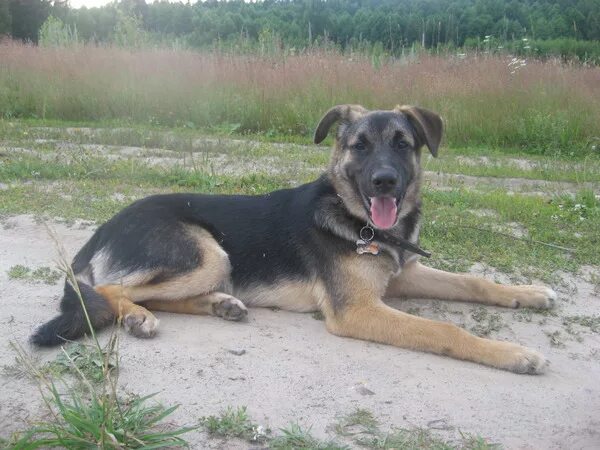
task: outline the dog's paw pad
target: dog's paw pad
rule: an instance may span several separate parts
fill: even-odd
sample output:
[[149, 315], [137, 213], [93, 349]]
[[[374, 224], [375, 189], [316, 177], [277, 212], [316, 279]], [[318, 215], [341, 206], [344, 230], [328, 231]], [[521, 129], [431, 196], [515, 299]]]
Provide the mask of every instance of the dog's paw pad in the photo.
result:
[[126, 330], [128, 332], [134, 336], [141, 338], [150, 338], [154, 336], [159, 322], [154, 315], [149, 312], [136, 312], [125, 315], [123, 319], [123, 323]]
[[231, 296], [227, 296], [221, 300], [213, 305], [214, 314], [226, 320], [235, 321], [239, 321], [244, 319], [248, 316], [248, 311], [244, 304], [238, 299]]

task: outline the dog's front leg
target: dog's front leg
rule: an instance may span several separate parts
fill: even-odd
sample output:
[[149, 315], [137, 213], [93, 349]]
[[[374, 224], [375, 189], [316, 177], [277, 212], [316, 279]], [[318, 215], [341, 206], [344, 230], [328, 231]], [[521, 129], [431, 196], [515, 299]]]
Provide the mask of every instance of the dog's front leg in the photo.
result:
[[452, 324], [430, 320], [406, 314], [388, 306], [381, 300], [386, 292], [386, 282], [395, 270], [390, 261], [382, 256], [373, 257], [369, 255], [350, 255], [337, 261], [335, 275], [323, 280], [326, 284], [328, 295], [321, 304], [328, 330], [333, 334], [388, 344], [399, 347], [445, 355], [455, 358], [479, 363], [519, 373], [541, 373], [546, 365], [545, 357], [536, 352], [516, 344], [479, 338]]
[[542, 372], [546, 364], [546, 360], [541, 354], [516, 344], [479, 338], [452, 324], [430, 320], [406, 314], [388, 306], [379, 300], [369, 299], [360, 299], [337, 313], [330, 312], [325, 314], [327, 328], [333, 334], [389, 344], [399, 347], [445, 355], [459, 359], [471, 361], [519, 373], [537, 374]]
[[398, 297], [419, 298], [428, 298], [479, 303], [513, 308], [522, 307], [551, 308], [556, 298], [556, 293], [551, 289], [543, 286], [531, 285], [521, 285], [515, 286], [498, 284], [491, 281], [466, 274], [458, 274], [446, 272], [424, 266], [417, 261], [405, 265], [400, 274], [391, 278], [385, 297], [392, 298]]

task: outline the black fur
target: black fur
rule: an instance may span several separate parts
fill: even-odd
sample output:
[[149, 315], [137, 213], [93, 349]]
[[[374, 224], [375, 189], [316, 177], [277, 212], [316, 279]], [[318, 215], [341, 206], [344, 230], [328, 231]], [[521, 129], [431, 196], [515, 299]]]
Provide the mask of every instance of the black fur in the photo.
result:
[[[39, 327], [31, 337], [31, 342], [39, 346], [53, 346], [61, 344], [67, 341], [76, 339], [87, 333], [89, 329], [79, 297], [70, 282], [65, 282], [64, 293], [60, 306], [61, 314]], [[104, 298], [89, 285], [79, 282], [78, 286], [93, 328], [100, 329], [112, 323], [114, 316]]]

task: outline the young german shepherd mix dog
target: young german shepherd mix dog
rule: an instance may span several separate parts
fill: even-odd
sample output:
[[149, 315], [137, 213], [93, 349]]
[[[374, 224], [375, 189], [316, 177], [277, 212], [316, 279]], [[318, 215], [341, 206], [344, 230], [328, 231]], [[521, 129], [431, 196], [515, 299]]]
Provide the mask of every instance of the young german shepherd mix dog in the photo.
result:
[[[188, 194], [156, 195], [137, 201], [103, 224], [73, 259], [72, 268], [93, 326], [100, 329], [119, 317], [128, 331], [138, 337], [154, 337], [159, 322], [150, 310], [219, 316], [230, 321], [246, 318], [248, 307], [274, 307], [297, 312], [322, 311], [327, 329], [334, 334], [450, 356], [520, 373], [541, 373], [547, 363], [541, 354], [519, 345], [476, 337], [454, 325], [415, 317], [385, 305], [384, 297], [411, 297], [472, 302], [509, 307], [550, 307], [557, 294], [542, 286], [504, 286], [466, 275], [451, 274], [420, 265], [417, 255], [427, 253], [417, 247], [420, 219], [420, 148], [425, 145], [435, 157], [442, 137], [442, 120], [436, 113], [406, 105], [389, 111], [369, 111], [358, 105], [339, 105], [326, 112], [314, 135], [315, 144], [323, 141], [334, 124], [339, 123], [333, 152], [327, 172], [314, 182], [260, 196], [231, 196]], [[45, 347], [80, 337], [88, 330], [75, 288], [66, 281], [60, 315], [38, 328], [31, 340]]]

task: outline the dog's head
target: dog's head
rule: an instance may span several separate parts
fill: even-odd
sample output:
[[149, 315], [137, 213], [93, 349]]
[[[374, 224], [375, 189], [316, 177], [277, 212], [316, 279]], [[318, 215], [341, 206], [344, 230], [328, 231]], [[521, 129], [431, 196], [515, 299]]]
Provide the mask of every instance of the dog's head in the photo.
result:
[[420, 168], [420, 149], [424, 144], [435, 157], [442, 137], [443, 125], [440, 116], [428, 110], [411, 106], [400, 106], [388, 111], [370, 111], [358, 105], [338, 105], [329, 110], [320, 121], [315, 133], [314, 142], [319, 143], [323, 141], [334, 124], [339, 123], [334, 150], [329, 168], [329, 177], [348, 210], [354, 215], [369, 221], [378, 229], [391, 229], [398, 221], [404, 203], [415, 203], [418, 195]]

